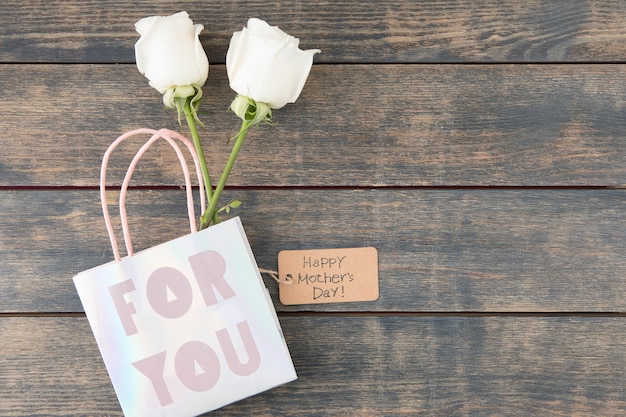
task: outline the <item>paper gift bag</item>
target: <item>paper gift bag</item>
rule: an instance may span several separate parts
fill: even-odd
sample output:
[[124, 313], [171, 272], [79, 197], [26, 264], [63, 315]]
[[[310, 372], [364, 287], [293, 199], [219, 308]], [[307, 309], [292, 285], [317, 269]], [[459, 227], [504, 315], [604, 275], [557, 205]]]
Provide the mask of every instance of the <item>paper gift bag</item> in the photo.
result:
[[[120, 211], [129, 256], [120, 257], [114, 235], [110, 233], [116, 260], [76, 275], [74, 282], [125, 416], [195, 416], [293, 380], [297, 378], [272, 302], [263, 282], [239, 218], [232, 219], [137, 253], [133, 254], [123, 208], [125, 192], [132, 169], [141, 155], [140, 150], [131, 164], [120, 195]], [[154, 133], [142, 150], [162, 136], [180, 153], [172, 138], [186, 140], [173, 132], [162, 130]], [[103, 206], [108, 231], [112, 231], [104, 198]], [[191, 230], [195, 229], [192, 203], [189, 208]], [[187, 190], [191, 192], [188, 172], [184, 172]], [[106, 169], [107, 154], [103, 160], [103, 173]], [[102, 174], [101, 187], [104, 196], [104, 178]]]

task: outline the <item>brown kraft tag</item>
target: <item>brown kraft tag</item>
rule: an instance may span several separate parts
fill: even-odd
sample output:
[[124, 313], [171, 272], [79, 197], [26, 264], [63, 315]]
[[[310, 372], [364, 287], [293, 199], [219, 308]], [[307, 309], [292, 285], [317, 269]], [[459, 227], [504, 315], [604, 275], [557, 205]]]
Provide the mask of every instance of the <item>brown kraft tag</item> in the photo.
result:
[[[376, 248], [372, 247], [301, 250], [282, 250], [278, 255], [279, 288], [280, 302], [286, 305], [368, 301], [377, 300], [379, 296], [378, 273], [378, 253]], [[281, 284], [288, 281], [292, 281], [289, 285]]]

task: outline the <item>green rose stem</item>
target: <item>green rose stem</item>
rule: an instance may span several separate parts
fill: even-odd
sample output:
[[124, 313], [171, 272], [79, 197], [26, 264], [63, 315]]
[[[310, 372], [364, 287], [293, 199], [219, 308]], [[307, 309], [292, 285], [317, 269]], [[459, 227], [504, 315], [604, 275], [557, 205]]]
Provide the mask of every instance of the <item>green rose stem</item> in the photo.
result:
[[[201, 144], [196, 125], [195, 120], [196, 117], [191, 105], [192, 99], [190, 96], [189, 98], [185, 99], [184, 110], [187, 123], [190, 130], [200, 165], [201, 171], [203, 177], [204, 185], [207, 196], [207, 200], [211, 205], [214, 200], [212, 185], [205, 158], [203, 149]], [[214, 222], [218, 224], [219, 220], [216, 212], [211, 216], [205, 216], [212, 211], [207, 210], [201, 217], [200, 226], [201, 230], [208, 227], [210, 223], [209, 219], [213, 218]]]
[[222, 174], [213, 194], [206, 212], [202, 217], [201, 222], [202, 224], [212, 217], [216, 224], [219, 220], [216, 221], [217, 217], [217, 213], [216, 211], [218, 202], [234, 164], [245, 138], [249, 128], [255, 124], [253, 120], [244, 120], [237, 135], [236, 135], [234, 144]]
[[208, 208], [202, 217], [201, 222], [210, 224], [210, 218], [217, 224], [217, 206], [220, 197], [248, 131], [251, 127], [256, 125], [262, 121], [271, 125], [272, 123], [272, 117], [271, 110], [268, 104], [256, 101], [250, 98], [241, 95], [237, 95], [231, 104], [231, 109], [238, 117], [242, 119], [242, 123], [239, 131], [234, 138], [235, 142], [219, 181], [216, 187]]

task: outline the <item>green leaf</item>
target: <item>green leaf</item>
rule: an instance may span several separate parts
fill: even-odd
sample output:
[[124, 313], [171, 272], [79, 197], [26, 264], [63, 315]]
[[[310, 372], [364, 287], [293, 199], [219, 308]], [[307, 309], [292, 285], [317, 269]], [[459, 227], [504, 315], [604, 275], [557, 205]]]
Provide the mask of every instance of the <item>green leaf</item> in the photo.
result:
[[217, 213], [221, 213], [223, 212], [230, 213], [231, 209], [233, 209], [237, 208], [241, 206], [242, 202], [238, 200], [232, 200], [229, 202], [224, 206], [217, 210]]

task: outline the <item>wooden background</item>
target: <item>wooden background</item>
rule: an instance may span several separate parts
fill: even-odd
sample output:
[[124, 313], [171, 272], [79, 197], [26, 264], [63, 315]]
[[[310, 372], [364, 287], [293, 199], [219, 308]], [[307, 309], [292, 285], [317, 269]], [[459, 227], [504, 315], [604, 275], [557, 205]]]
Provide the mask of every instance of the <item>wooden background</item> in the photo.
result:
[[[251, 17], [260, 17], [300, 38], [302, 48], [321, 48], [299, 101], [274, 113], [278, 126], [251, 131], [223, 197], [243, 199], [240, 214], [260, 266], [275, 269], [278, 250], [375, 245], [379, 252], [381, 299], [369, 303], [281, 306], [274, 281], [267, 280], [300, 379], [217, 411], [213, 415], [319, 416], [620, 415], [626, 414], [626, 223], [626, 0], [302, 1], [1, 1], [0, 11], [0, 416], [120, 416], [121, 412], [71, 280], [74, 274], [113, 259], [99, 208], [98, 171], [103, 151], [121, 133], [141, 126], [180, 128], [134, 65], [135, 20], [187, 10], [194, 21], [206, 27], [200, 38], [212, 64], [204, 93], [202, 136], [211, 166], [222, 166], [230, 149], [224, 140], [236, 132], [239, 123], [227, 109], [232, 96], [223, 65], [230, 36]], [[184, 200], [178, 163], [166, 147], [157, 147], [141, 163], [128, 200], [136, 249], [146, 248], [186, 233]], [[112, 163], [110, 184], [119, 185], [127, 162], [122, 149]]]

